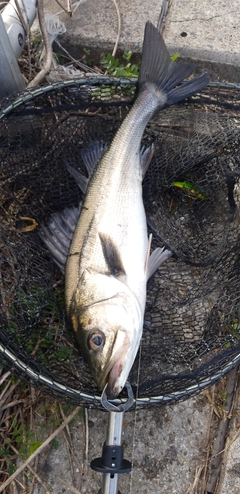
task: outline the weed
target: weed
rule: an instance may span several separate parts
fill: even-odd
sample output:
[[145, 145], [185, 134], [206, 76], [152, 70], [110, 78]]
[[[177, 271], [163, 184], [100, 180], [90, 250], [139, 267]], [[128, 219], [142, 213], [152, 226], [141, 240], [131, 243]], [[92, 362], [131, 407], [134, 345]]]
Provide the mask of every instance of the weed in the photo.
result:
[[131, 62], [132, 52], [128, 51], [123, 53], [123, 59], [126, 60], [126, 63], [120, 63], [119, 59], [113, 55], [109, 53], [104, 57], [103, 53], [100, 59], [100, 64], [107, 73], [114, 76], [119, 77], [138, 77], [140, 63], [132, 64]]
[[[9, 470], [13, 470], [14, 465], [13, 462], [17, 455], [23, 460], [27, 459], [42, 443], [42, 441], [35, 441], [35, 435], [33, 431], [27, 428], [26, 424], [22, 423], [19, 425], [17, 418], [14, 418], [11, 425], [8, 435], [4, 440], [1, 446], [0, 455], [0, 459], [8, 460], [9, 464]], [[17, 450], [17, 454], [11, 446], [15, 446]]]
[[235, 317], [231, 323], [230, 325], [229, 323], [225, 325], [225, 332], [238, 340], [239, 340], [240, 336], [240, 322], [238, 317]]
[[[24, 291], [23, 289], [17, 291], [16, 299], [9, 309], [11, 320], [8, 324], [8, 332], [14, 340], [30, 354], [36, 354], [37, 360], [42, 363], [48, 364], [49, 360], [58, 361], [68, 364], [73, 362], [74, 358], [74, 352], [72, 346], [62, 338], [62, 334], [66, 334], [64, 323], [64, 289], [59, 287], [50, 292], [40, 286], [36, 286], [28, 290]], [[19, 317], [19, 312], [24, 319], [24, 323], [26, 328], [26, 332], [19, 331], [17, 322]]]
[[83, 48], [84, 55], [83, 56], [81, 61], [85, 63], [87, 66], [91, 67], [92, 65], [92, 61], [90, 57], [91, 53], [91, 50], [86, 48]]

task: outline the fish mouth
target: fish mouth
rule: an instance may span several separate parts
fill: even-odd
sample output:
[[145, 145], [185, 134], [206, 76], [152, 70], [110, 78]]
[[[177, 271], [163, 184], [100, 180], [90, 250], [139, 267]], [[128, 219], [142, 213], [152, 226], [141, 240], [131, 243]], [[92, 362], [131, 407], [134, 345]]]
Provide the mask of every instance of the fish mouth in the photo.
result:
[[122, 385], [119, 384], [118, 381], [120, 377], [123, 366], [122, 360], [120, 360], [114, 365], [108, 375], [107, 381], [106, 394], [108, 399], [112, 399], [116, 398], [123, 388], [125, 383]]
[[123, 388], [127, 379], [125, 362], [129, 347], [130, 343], [129, 336], [125, 335], [124, 341], [121, 347], [114, 354], [113, 358], [107, 371], [107, 376], [105, 382], [107, 385], [106, 390], [106, 394], [108, 399], [112, 399], [116, 398]]

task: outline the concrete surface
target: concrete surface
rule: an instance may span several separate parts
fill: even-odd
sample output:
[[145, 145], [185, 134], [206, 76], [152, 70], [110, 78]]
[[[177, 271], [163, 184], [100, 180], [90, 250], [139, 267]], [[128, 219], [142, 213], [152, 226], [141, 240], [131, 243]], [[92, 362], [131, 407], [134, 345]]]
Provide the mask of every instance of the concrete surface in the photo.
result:
[[[124, 417], [123, 435], [124, 457], [132, 462], [132, 474], [124, 474], [119, 476], [119, 488], [122, 494], [141, 494], [186, 494], [193, 483], [197, 467], [204, 461], [204, 452], [207, 446], [207, 435], [210, 413], [210, 406], [205, 394], [174, 406], [126, 413]], [[88, 466], [91, 460], [101, 455], [102, 447], [106, 437], [108, 413], [99, 411], [89, 410], [89, 447], [88, 458], [84, 466], [85, 432], [83, 420], [75, 422], [70, 428], [73, 444], [73, 451], [71, 455], [74, 466], [73, 470], [74, 484], [81, 494], [97, 494], [101, 486], [102, 475], [92, 471]], [[70, 491], [73, 484], [66, 444], [62, 435], [59, 439], [59, 446], [57, 450], [53, 450], [49, 456], [41, 477], [51, 494], [62, 494]], [[38, 485], [33, 494], [42, 494], [46, 491]], [[78, 463], [74, 460], [74, 456], [78, 459]]]
[[[207, 69], [213, 79], [219, 78], [233, 82], [240, 81], [240, 9], [238, 0], [231, 0], [231, 2], [211, 0], [169, 0], [164, 31], [164, 37], [171, 53], [178, 53], [184, 58], [196, 60], [199, 66]], [[85, 0], [78, 8], [71, 18], [65, 13], [61, 14], [61, 20], [65, 23], [67, 31], [61, 38], [62, 44], [68, 48], [73, 56], [77, 58], [82, 57], [82, 47], [90, 48], [93, 53], [107, 52], [112, 50], [117, 36], [117, 15], [113, 0]], [[138, 0], [118, 0], [122, 26], [119, 47], [122, 51], [130, 49], [134, 52], [141, 52], [145, 22], [150, 19], [156, 26], [163, 0], [149, 0], [142, 2]], [[46, 8], [51, 11], [59, 12], [59, 5], [53, 0], [45, 0]]]
[[218, 494], [239, 494], [240, 490], [240, 392], [237, 398], [237, 402], [232, 414], [232, 418], [231, 425], [228, 437], [226, 443], [222, 464], [222, 468], [220, 478]]

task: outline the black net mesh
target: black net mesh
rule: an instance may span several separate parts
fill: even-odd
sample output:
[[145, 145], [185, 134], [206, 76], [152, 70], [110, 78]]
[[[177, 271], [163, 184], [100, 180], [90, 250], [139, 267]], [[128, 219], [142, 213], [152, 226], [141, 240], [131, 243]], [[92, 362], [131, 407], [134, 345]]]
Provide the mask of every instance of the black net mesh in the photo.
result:
[[[174, 256], [163, 265], [149, 282], [145, 319], [145, 326], [140, 349], [129, 378], [139, 406], [170, 403], [184, 399], [216, 381], [240, 361], [240, 246], [239, 239], [240, 163], [240, 88], [232, 85], [213, 85], [183, 104], [162, 111], [148, 126], [144, 135], [144, 144], [154, 143], [155, 154], [144, 181], [143, 189], [149, 229], [153, 234], [153, 247], [164, 245], [172, 250]], [[0, 122], [0, 352], [2, 363], [24, 379], [39, 385], [56, 396], [100, 408], [100, 394], [75, 344], [64, 317], [64, 279], [39, 238], [39, 225], [47, 220], [53, 212], [60, 211], [65, 207], [79, 204], [81, 193], [75, 181], [66, 169], [65, 161], [84, 172], [80, 151], [92, 141], [101, 139], [110, 143], [129, 108], [135, 86], [130, 80], [94, 80], [60, 83], [26, 92], [13, 100], [4, 101]], [[116, 404], [125, 396], [123, 392]]]

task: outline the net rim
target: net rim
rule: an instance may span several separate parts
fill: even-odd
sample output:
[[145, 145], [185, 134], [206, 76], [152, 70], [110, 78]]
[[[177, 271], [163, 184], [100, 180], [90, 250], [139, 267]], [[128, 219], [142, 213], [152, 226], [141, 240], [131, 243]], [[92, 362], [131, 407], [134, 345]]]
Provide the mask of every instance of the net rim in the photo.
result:
[[[132, 87], [136, 87], [137, 83], [137, 78], [121, 78], [105, 76], [97, 77], [90, 76], [90, 77], [57, 82], [41, 86], [37, 86], [34, 88], [25, 89], [23, 92], [15, 94], [14, 97], [13, 102], [9, 103], [10, 98], [6, 98], [1, 104], [3, 104], [2, 109], [0, 106], [0, 120], [8, 116], [12, 111], [17, 109], [21, 105], [30, 101], [49, 92], [73, 86], [99, 86], [104, 85], [113, 86], [120, 86], [122, 87], [131, 85]], [[240, 91], [240, 84], [218, 81], [211, 81], [206, 87], [231, 89]], [[124, 103], [130, 102], [134, 99], [131, 98]]]
[[[228, 362], [224, 366], [221, 371], [217, 372], [212, 376], [206, 376], [203, 380], [178, 391], [174, 391], [170, 393], [148, 397], [140, 396], [134, 397], [133, 404], [130, 409], [131, 411], [136, 406], [142, 406], [158, 404], [163, 406], [180, 400], [187, 399], [217, 382], [221, 379], [235, 367], [240, 363], [240, 345], [236, 345], [239, 349], [238, 353]], [[89, 394], [67, 386], [57, 381], [52, 380], [43, 374], [35, 372], [30, 365], [28, 366], [20, 359], [15, 356], [11, 351], [5, 348], [3, 344], [0, 343], [0, 352], [9, 359], [14, 366], [26, 374], [28, 378], [55, 391], [59, 394], [79, 402], [83, 401], [87, 402], [88, 406], [101, 406], [101, 395]], [[117, 398], [109, 401], [112, 405], [117, 406], [127, 403], [128, 398]]]

